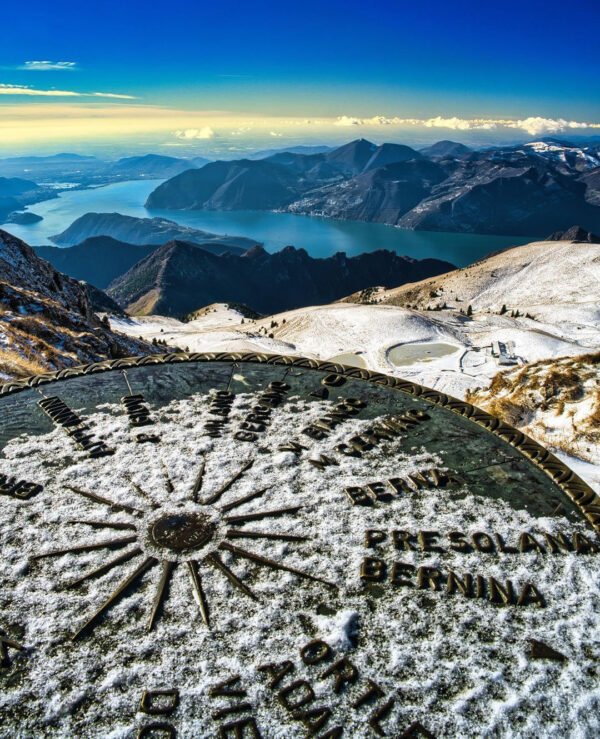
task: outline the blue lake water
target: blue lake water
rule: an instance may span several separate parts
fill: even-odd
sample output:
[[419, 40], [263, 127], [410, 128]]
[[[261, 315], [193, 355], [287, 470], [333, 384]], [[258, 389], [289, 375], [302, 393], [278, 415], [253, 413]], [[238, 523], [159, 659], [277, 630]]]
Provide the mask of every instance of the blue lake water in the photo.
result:
[[76, 219], [87, 212], [115, 212], [138, 217], [160, 216], [184, 225], [216, 233], [250, 237], [263, 244], [268, 251], [274, 252], [289, 244], [305, 248], [313, 257], [326, 257], [338, 252], [345, 252], [349, 256], [384, 248], [419, 259], [428, 257], [446, 260], [458, 266], [464, 266], [492, 252], [511, 246], [527, 243], [534, 239], [528, 238], [404, 230], [386, 225], [279, 213], [248, 211], [178, 211], [148, 210], [143, 206], [149, 194], [162, 180], [142, 180], [117, 183], [94, 189], [65, 191], [56, 199], [33, 205], [28, 209], [44, 217], [44, 221], [26, 226], [7, 223], [3, 228], [32, 245], [51, 244], [50, 237], [63, 231]]

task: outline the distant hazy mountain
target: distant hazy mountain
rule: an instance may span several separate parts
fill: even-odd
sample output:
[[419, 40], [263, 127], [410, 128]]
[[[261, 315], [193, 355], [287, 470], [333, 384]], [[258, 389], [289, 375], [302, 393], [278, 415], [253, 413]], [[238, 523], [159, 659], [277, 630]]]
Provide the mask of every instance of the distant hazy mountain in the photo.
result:
[[363, 171], [369, 161], [371, 161], [378, 147], [374, 144], [364, 139], [358, 139], [335, 149], [327, 154], [327, 160], [340, 168], [340, 170], [350, 174], [357, 174]]
[[60, 271], [78, 280], [84, 280], [102, 289], [108, 286], [111, 281], [128, 271], [133, 265], [145, 257], [157, 248], [156, 244], [148, 245], [140, 245], [122, 242], [108, 236], [93, 236], [76, 245], [67, 248], [47, 246], [33, 247], [37, 255], [47, 261]]
[[56, 196], [55, 194], [40, 186], [31, 180], [13, 177], [9, 178], [4, 177], [0, 177], [0, 223], [5, 223], [12, 212], [20, 210], [26, 205]]
[[11, 157], [0, 160], [2, 162], [28, 163], [45, 162], [70, 161], [88, 161], [92, 160], [96, 161], [96, 157], [81, 155], [73, 153], [57, 153], [57, 154], [45, 156], [29, 156]]
[[166, 156], [152, 154], [148, 154], [143, 156], [137, 156], [120, 159], [110, 167], [110, 172], [124, 179], [129, 179], [143, 177], [150, 179], [170, 178], [184, 171], [195, 168], [199, 165], [186, 159], [182, 159]]
[[298, 183], [295, 173], [282, 164], [267, 159], [258, 161], [244, 160], [231, 162], [227, 161], [219, 161], [208, 164], [201, 169], [184, 172], [159, 186], [149, 197], [146, 204], [147, 208], [206, 209], [228, 210], [243, 209], [267, 210], [281, 207], [293, 199], [298, 192]]
[[8, 177], [24, 177], [40, 182], [95, 182], [94, 178], [101, 170], [106, 168], [107, 164], [91, 156], [87, 157], [74, 154], [65, 153], [49, 156], [35, 156], [17, 157], [0, 159], [0, 175]]
[[187, 160], [197, 168], [199, 168], [212, 161], [212, 160], [199, 156]]
[[23, 225], [28, 225], [42, 221], [43, 217], [39, 215], [29, 211], [22, 212], [12, 211], [7, 217], [5, 222], [8, 223]]
[[410, 147], [402, 145], [388, 143], [377, 147], [360, 171], [366, 171], [376, 169], [391, 164], [412, 160], [417, 160], [422, 159], [422, 155], [418, 152]]
[[290, 212], [323, 214], [330, 217], [343, 219], [373, 221], [390, 224], [399, 223], [402, 217], [409, 212], [428, 196], [432, 188], [447, 178], [444, 169], [437, 164], [424, 158], [419, 158], [369, 170], [341, 183], [337, 183], [314, 190], [298, 200], [287, 208]]
[[187, 315], [199, 307], [216, 302], [239, 302], [261, 313], [270, 313], [302, 306], [329, 302], [371, 285], [395, 286], [445, 272], [454, 268], [450, 263], [432, 259], [416, 260], [383, 250], [348, 258], [341, 252], [327, 259], [313, 259], [305, 250], [288, 247], [271, 255], [258, 246], [241, 255], [227, 254], [216, 256], [183, 241], [172, 241], [157, 249], [112, 283], [107, 290], [110, 296], [131, 313], [143, 315], [154, 313], [175, 316]]
[[205, 249], [219, 254], [226, 251], [241, 252], [253, 247], [257, 242], [249, 238], [216, 234], [179, 225], [172, 221], [161, 218], [138, 218], [117, 213], [87, 213], [77, 219], [62, 233], [51, 237], [53, 242], [62, 246], [73, 246], [93, 236], [110, 236], [118, 241], [131, 244], [152, 245], [162, 244], [173, 239], [181, 239], [201, 245]]
[[322, 145], [301, 145], [272, 149], [268, 149], [254, 152], [246, 157], [249, 159], [262, 159], [281, 153], [289, 153], [305, 155], [318, 154], [325, 153], [334, 149], [333, 147]]
[[326, 153], [307, 155], [281, 152], [257, 161], [244, 160], [212, 163], [199, 170], [188, 171], [163, 183], [148, 197], [147, 206], [151, 208], [233, 210], [237, 209], [278, 210], [340, 218], [380, 222], [412, 229], [534, 236], [566, 228], [575, 222], [592, 231], [600, 229], [600, 150], [597, 146], [577, 147], [550, 141], [532, 142], [522, 145], [473, 151], [456, 142], [442, 141], [419, 152], [397, 144], [376, 145], [361, 138]]
[[361, 139], [325, 153], [304, 154], [282, 151], [260, 160], [218, 161], [207, 165], [200, 170], [186, 172], [160, 185], [149, 197], [146, 204], [148, 208], [235, 210], [242, 209], [268, 210], [282, 208], [295, 200], [308, 190], [335, 182], [340, 182], [372, 166], [377, 167], [377, 162], [404, 161], [409, 158], [421, 158], [420, 154], [408, 147], [392, 144], [385, 144], [380, 147]]
[[425, 156], [433, 158], [437, 157], [441, 158], [446, 157], [458, 157], [470, 153], [472, 149], [460, 143], [447, 140], [442, 140], [432, 145], [420, 149], [420, 153]]
[[76, 154], [64, 153], [45, 157], [41, 156], [19, 157], [0, 159], [0, 176], [15, 177], [25, 176], [40, 182], [52, 183], [60, 189], [61, 183], [75, 183], [84, 187], [104, 184], [131, 179], [167, 179], [187, 170], [201, 167], [210, 160], [200, 157], [185, 159], [155, 154], [149, 154], [122, 158], [116, 161], [105, 161], [92, 156], [83, 156]]
[[0, 196], [5, 197], [12, 197], [19, 196], [37, 189], [38, 185], [33, 181], [17, 178], [8, 178], [0, 177]]
[[598, 230], [600, 223], [600, 162], [595, 151], [533, 143], [526, 145], [411, 161], [409, 175], [398, 165], [372, 170], [373, 179], [361, 174], [344, 181], [312, 190], [285, 208], [291, 212], [323, 215], [331, 217], [377, 221], [412, 229], [516, 235], [538, 235], [565, 228], [577, 221], [590, 230]]

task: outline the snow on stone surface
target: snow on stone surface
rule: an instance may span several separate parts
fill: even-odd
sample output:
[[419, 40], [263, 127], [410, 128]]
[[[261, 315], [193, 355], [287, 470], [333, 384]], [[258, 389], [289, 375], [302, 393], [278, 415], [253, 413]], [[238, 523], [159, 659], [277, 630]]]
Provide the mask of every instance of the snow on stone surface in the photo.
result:
[[[148, 554], [156, 554], [144, 533], [158, 511], [191, 510], [190, 491], [201, 457], [207, 455], [206, 495], [220, 487], [255, 450], [240, 442], [208, 439], [200, 431], [208, 413], [204, 396], [193, 397], [162, 407], [154, 431], [162, 436], [160, 448], [132, 443], [124, 415], [110, 404], [88, 417], [91, 425], [117, 452], [108, 460], [92, 460], [76, 450], [61, 428], [42, 436], [13, 439], [0, 460], [0, 472], [45, 483], [45, 492], [23, 503], [0, 495], [0, 529], [4, 546], [0, 625], [27, 646], [26, 667], [16, 678], [12, 693], [0, 693], [0, 709], [8, 726], [18, 722], [20, 736], [130, 737], [145, 721], [136, 708], [143, 689], [180, 688], [181, 704], [173, 719], [183, 739], [214, 736], [217, 728], [208, 718], [215, 708], [206, 691], [218, 681], [239, 673], [264, 737], [303, 737], [306, 732], [283, 711], [255, 668], [262, 663], [294, 660], [297, 679], [307, 677], [338, 720], [345, 716], [346, 736], [371, 737], [364, 715], [348, 708], [365, 687], [354, 686], [335, 700], [330, 679], [319, 679], [322, 670], [301, 665], [297, 650], [313, 638], [322, 638], [398, 699], [392, 717], [402, 732], [417, 719], [437, 737], [594, 737], [600, 732], [598, 665], [600, 654], [600, 581], [591, 575], [595, 555], [512, 555], [403, 553], [402, 561], [490, 575], [516, 583], [533, 582], [548, 596], [547, 608], [501, 608], [481, 600], [408, 589], [385, 589], [374, 609], [362, 593], [357, 569], [366, 553], [363, 542], [365, 528], [399, 528], [497, 532], [513, 543], [515, 532], [565, 530], [564, 518], [536, 518], [501, 501], [470, 495], [460, 500], [446, 493], [404, 495], [391, 505], [357, 510], [342, 495], [344, 485], [371, 482], [358, 460], [322, 471], [294, 464], [291, 453], [260, 454], [253, 468], [223, 497], [225, 503], [267, 486], [267, 495], [244, 506], [244, 511], [303, 504], [297, 517], [255, 522], [251, 528], [312, 535], [313, 543], [251, 542], [242, 546], [338, 583], [341, 597], [323, 586], [222, 556], [262, 599], [257, 604], [232, 589], [228, 581], [205, 564], [199, 565], [211, 612], [212, 631], [203, 627], [184, 566], [177, 567], [162, 619], [150, 635], [144, 631], [160, 573], [157, 567], [144, 577], [142, 588], [115, 605], [90, 638], [65, 642], [132, 568], [131, 562], [75, 590], [65, 589], [66, 582], [108, 560], [105, 551], [27, 562], [30, 556], [72, 544], [113, 538], [68, 520], [137, 521], [140, 547]], [[321, 413], [324, 406], [291, 398], [261, 439], [261, 449], [276, 450], [283, 439], [298, 438], [301, 427]], [[377, 459], [380, 479], [414, 472], [426, 463], [442, 466], [444, 461], [419, 448], [401, 454], [392, 447]], [[113, 512], [66, 490], [66, 485], [80, 486], [145, 510], [140, 518]], [[566, 663], [530, 659], [526, 653], [530, 636], [547, 642], [569, 657]], [[338, 428], [326, 442], [307, 442], [312, 452], [325, 451], [366, 423], [355, 419]], [[239, 395], [231, 414], [232, 426], [247, 413], [252, 397]], [[157, 510], [129, 484], [128, 474], [160, 506]], [[167, 467], [176, 491], [168, 494], [162, 463]], [[584, 531], [584, 524], [568, 524], [569, 531]], [[316, 616], [319, 606], [325, 606], [332, 614]], [[400, 559], [390, 548], [383, 556]], [[216, 543], [225, 535], [220, 523]]]

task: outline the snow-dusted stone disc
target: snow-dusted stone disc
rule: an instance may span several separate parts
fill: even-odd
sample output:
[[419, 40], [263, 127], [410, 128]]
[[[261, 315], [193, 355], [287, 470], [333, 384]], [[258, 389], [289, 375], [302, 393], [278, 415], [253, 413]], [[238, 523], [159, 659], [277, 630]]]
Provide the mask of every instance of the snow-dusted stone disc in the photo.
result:
[[408, 382], [355, 368], [283, 356], [177, 354], [107, 362], [0, 386], [0, 735], [27, 737], [366, 737], [595, 736], [599, 735], [600, 580], [598, 576], [600, 500], [590, 488], [547, 451], [517, 431], [468, 404]]

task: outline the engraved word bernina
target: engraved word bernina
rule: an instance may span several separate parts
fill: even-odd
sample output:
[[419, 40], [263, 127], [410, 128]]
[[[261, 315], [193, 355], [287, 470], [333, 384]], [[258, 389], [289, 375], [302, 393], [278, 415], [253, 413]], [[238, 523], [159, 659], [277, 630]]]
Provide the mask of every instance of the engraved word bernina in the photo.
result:
[[413, 493], [421, 490], [443, 488], [461, 484], [460, 479], [447, 471], [435, 468], [419, 471], [402, 477], [396, 477], [383, 481], [377, 481], [361, 486], [351, 486], [345, 488], [345, 493], [352, 505], [370, 506], [377, 502], [389, 502], [401, 495], [407, 493]]
[[395, 562], [390, 566], [382, 558], [368, 557], [363, 560], [360, 569], [360, 576], [363, 581], [369, 583], [381, 583], [388, 580], [394, 586], [440, 591], [444, 589], [447, 594], [461, 593], [465, 597], [486, 599], [495, 604], [524, 606], [533, 605], [545, 607], [545, 599], [536, 586], [528, 582], [524, 583], [517, 596], [512, 581], [506, 580], [503, 585], [496, 578], [468, 573], [461, 576], [451, 570], [443, 572], [436, 567], [424, 566], [417, 567], [406, 562]]

